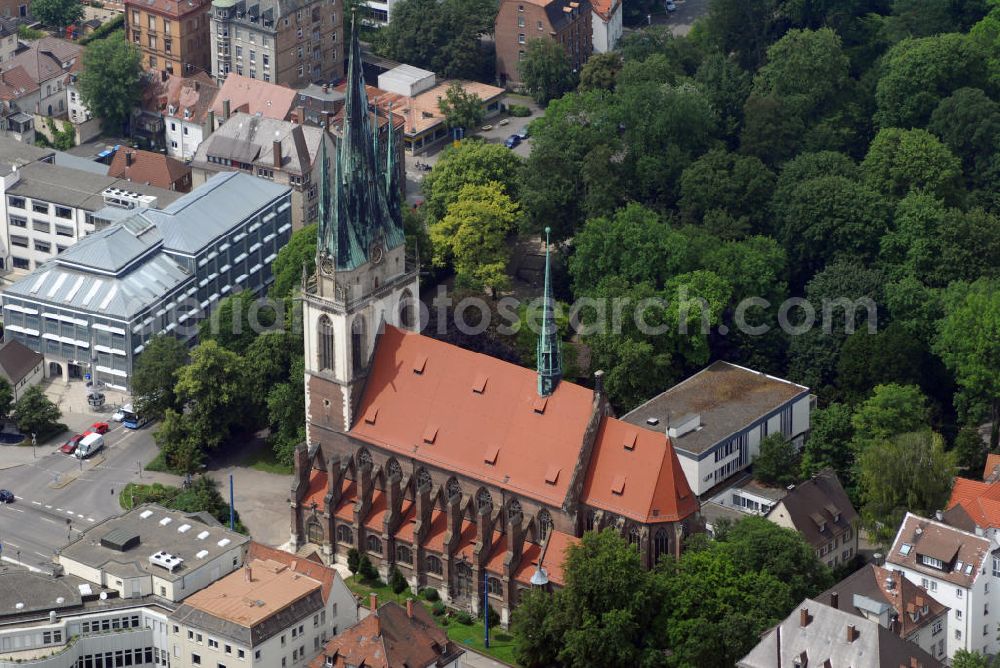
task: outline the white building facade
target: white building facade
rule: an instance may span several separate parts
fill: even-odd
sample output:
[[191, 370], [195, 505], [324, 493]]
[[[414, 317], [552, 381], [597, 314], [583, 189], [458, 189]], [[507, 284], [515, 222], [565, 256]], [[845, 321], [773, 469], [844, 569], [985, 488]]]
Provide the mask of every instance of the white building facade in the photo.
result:
[[995, 542], [983, 536], [961, 530], [938, 521], [907, 513], [886, 559], [887, 567], [901, 571], [908, 580], [923, 587], [938, 601], [949, 608], [947, 626], [947, 656], [951, 659], [959, 649], [993, 655], [1000, 649], [997, 637], [1000, 618], [1000, 561], [994, 556]]
[[592, 19], [592, 34], [593, 52], [598, 53], [610, 52], [614, 50], [623, 34], [623, 0], [592, 0], [591, 5], [593, 14]]

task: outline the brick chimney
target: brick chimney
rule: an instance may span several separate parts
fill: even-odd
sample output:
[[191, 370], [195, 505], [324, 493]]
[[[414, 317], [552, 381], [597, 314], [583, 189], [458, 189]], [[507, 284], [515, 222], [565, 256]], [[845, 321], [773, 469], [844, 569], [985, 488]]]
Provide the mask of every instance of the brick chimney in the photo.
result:
[[250, 564], [248, 560], [245, 564], [244, 574], [246, 582], [253, 582], [252, 571]]
[[224, 122], [229, 119], [231, 108], [231, 104], [229, 99], [224, 99], [222, 105], [222, 121]]
[[134, 153], [131, 151], [126, 151], [125, 153], [126, 167], [130, 167], [133, 163], [133, 159]]
[[835, 609], [839, 609], [839, 593], [835, 591], [831, 593], [830, 602], [831, 607]]
[[406, 602], [406, 610], [408, 618], [412, 619], [413, 617], [414, 603], [412, 598], [408, 598]]
[[373, 614], [377, 612], [378, 606], [378, 597], [377, 593], [373, 592], [370, 595], [369, 600], [370, 610]]
[[282, 163], [282, 152], [281, 141], [277, 139], [273, 141], [273, 157], [274, 165], [275, 169], [281, 169]]
[[846, 632], [846, 639], [848, 643], [852, 643], [856, 640], [858, 635], [857, 630], [855, 625], [848, 625]]
[[808, 608], [800, 608], [800, 627], [806, 627], [810, 622], [810, 620]]

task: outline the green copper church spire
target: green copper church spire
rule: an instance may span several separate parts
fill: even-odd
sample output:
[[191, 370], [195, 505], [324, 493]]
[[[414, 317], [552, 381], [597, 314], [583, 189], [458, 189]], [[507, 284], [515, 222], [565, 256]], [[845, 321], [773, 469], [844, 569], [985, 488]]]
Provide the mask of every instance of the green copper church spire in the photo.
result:
[[[370, 111], [362, 70], [362, 61], [358, 30], [352, 20], [352, 28], [342, 129], [338, 142], [330, 190], [321, 197], [321, 218], [318, 231], [317, 253], [337, 270], [353, 270], [369, 261], [369, 255], [377, 245], [387, 251], [402, 245], [405, 241], [400, 217], [394, 215], [385, 187], [385, 179], [378, 155], [369, 117]], [[324, 173], [323, 180], [326, 186], [328, 175]]]
[[546, 397], [553, 393], [560, 380], [562, 375], [560, 345], [555, 316], [551, 284], [549, 240], [550, 228], [545, 228], [546, 239], [545, 270], [543, 300], [542, 328], [537, 345], [537, 364], [538, 392], [539, 396]]
[[392, 109], [393, 103], [389, 103], [386, 116], [389, 121], [386, 145], [386, 170], [385, 174], [386, 188], [386, 197], [389, 205], [390, 213], [395, 221], [402, 227], [402, 199], [398, 158], [396, 148], [394, 121], [394, 115]]

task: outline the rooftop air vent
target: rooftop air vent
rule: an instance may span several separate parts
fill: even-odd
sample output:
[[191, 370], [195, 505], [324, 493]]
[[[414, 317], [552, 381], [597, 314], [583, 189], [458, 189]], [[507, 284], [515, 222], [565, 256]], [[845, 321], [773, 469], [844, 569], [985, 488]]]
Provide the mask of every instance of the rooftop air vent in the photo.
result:
[[646, 424], [649, 426], [657, 426], [659, 423], [659, 419], [655, 417], [650, 417], [646, 419]]
[[678, 420], [674, 426], [670, 426], [668, 430], [668, 436], [671, 438], [679, 438], [701, 427], [700, 414], [690, 414], [684, 416]]
[[174, 555], [168, 553], [164, 551], [160, 551], [150, 556], [149, 560], [151, 564], [159, 566], [171, 572], [175, 571], [183, 562], [184, 560]]

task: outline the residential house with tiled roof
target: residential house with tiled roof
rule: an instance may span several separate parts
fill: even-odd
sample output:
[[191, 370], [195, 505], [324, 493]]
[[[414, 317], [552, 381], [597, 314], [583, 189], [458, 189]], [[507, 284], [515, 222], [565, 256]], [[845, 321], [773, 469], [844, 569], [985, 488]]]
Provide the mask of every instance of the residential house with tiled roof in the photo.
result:
[[798, 531], [816, 552], [817, 558], [831, 568], [850, 563], [858, 554], [858, 515], [833, 470], [825, 469], [804, 482], [789, 488], [787, 492], [765, 516], [778, 525]]
[[90, 120], [91, 114], [82, 101], [76, 84], [77, 76], [82, 66], [82, 47], [76, 43], [52, 37], [45, 37], [28, 43], [28, 48], [0, 62], [0, 96], [7, 125], [6, 129], [30, 136], [26, 131], [31, 126], [34, 130], [30, 117], [34, 114], [56, 118], [65, 118], [78, 126]]
[[240, 112], [276, 120], [288, 120], [296, 102], [296, 91], [290, 88], [230, 72], [226, 77], [211, 106], [216, 130], [234, 114]]
[[684, 536], [701, 529], [697, 502], [667, 434], [614, 419], [598, 372], [594, 390], [562, 380], [559, 342], [555, 335], [550, 276], [546, 269], [544, 321], [539, 337], [536, 371], [420, 335], [419, 286], [415, 264], [407, 252], [402, 227], [399, 190], [392, 158], [377, 161], [360, 62], [360, 46], [353, 38], [342, 133], [333, 160], [338, 178], [321, 178], [316, 273], [304, 277], [303, 308], [306, 377], [307, 445], [296, 449], [291, 501], [291, 545], [342, 562], [352, 548], [366, 554], [383, 574], [396, 566], [414, 589], [435, 587], [451, 605], [480, 610], [485, 596], [505, 624], [522, 591], [536, 583], [562, 585], [565, 554], [585, 531], [612, 528], [636, 547], [646, 568], [677, 553]]
[[327, 643], [320, 654], [309, 664], [309, 668], [395, 668], [399, 667], [426, 668], [462, 668], [465, 650], [449, 639], [444, 630], [438, 626], [422, 604], [409, 599], [404, 607], [394, 602], [377, 605], [377, 598], [372, 593], [370, 614], [358, 623]]
[[552, 40], [565, 50], [571, 66], [576, 72], [581, 69], [593, 50], [592, 24], [594, 16], [590, 0], [501, 0], [494, 26], [497, 77], [504, 87], [516, 87], [521, 84], [520, 65], [526, 54], [529, 42], [536, 39]]
[[983, 479], [986, 482], [995, 482], [1000, 479], [1000, 454], [994, 453], [989, 453], [984, 466]]
[[358, 622], [358, 610], [354, 596], [335, 569], [262, 545], [252, 543], [242, 567], [185, 599], [183, 604], [170, 615], [171, 664], [184, 668], [203, 666], [244, 665], [259, 668], [270, 668], [281, 665], [289, 668], [304, 667], [329, 640]]
[[44, 356], [12, 338], [5, 341], [0, 348], [0, 375], [7, 381], [11, 388], [13, 401], [16, 402], [25, 391], [42, 380], [44, 376]]
[[318, 205], [321, 158], [325, 144], [327, 154], [333, 154], [334, 138], [325, 129], [241, 112], [234, 114], [220, 127], [200, 144], [192, 160], [193, 178], [196, 187], [218, 172], [242, 171], [291, 188], [293, 229], [297, 230], [317, 220], [319, 213]]
[[623, 0], [591, 0], [593, 14], [592, 21], [592, 31], [593, 51], [599, 53], [609, 52], [614, 50], [623, 33]]
[[203, 72], [197, 72], [189, 76], [171, 75], [161, 72], [144, 89], [142, 106], [133, 116], [133, 131], [143, 146], [155, 150], [165, 148], [167, 155], [180, 160], [190, 161], [202, 140], [216, 126], [210, 111], [220, 88], [211, 76]]
[[857, 616], [852, 612], [835, 608], [812, 599], [805, 599], [787, 618], [766, 633], [753, 650], [735, 665], [740, 668], [943, 668], [944, 664], [914, 644], [907, 641], [875, 620]]
[[908, 580], [901, 571], [895, 571], [873, 564], [869, 564], [850, 575], [825, 592], [815, 597], [819, 602], [877, 622], [936, 658], [943, 661], [946, 655], [949, 610], [919, 585]]
[[908, 580], [922, 587], [941, 604], [951, 609], [948, 624], [947, 655], [950, 659], [960, 649], [995, 654], [998, 649], [996, 630], [1000, 604], [996, 594], [1000, 587], [1000, 569], [991, 554], [995, 546], [986, 537], [951, 526], [939, 520], [934, 520], [907, 513], [886, 556], [886, 568], [902, 572]]
[[190, 191], [192, 186], [191, 168], [183, 163], [163, 154], [126, 147], [116, 152], [108, 171], [109, 176], [136, 183], [144, 184], [182, 193]]

